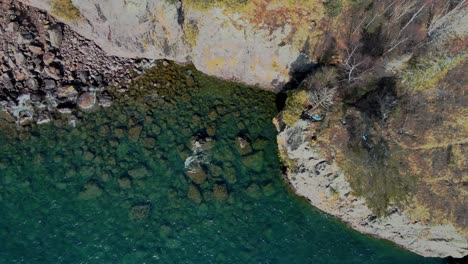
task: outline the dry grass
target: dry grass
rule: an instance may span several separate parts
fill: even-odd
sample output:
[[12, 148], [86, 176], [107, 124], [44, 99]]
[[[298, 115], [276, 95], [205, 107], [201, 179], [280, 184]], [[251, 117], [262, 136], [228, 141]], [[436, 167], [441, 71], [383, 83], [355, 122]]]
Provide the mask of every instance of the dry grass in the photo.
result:
[[77, 21], [80, 17], [81, 15], [79, 9], [74, 6], [71, 0], [53, 0], [51, 4], [51, 13], [56, 16], [66, 21], [71, 22]]

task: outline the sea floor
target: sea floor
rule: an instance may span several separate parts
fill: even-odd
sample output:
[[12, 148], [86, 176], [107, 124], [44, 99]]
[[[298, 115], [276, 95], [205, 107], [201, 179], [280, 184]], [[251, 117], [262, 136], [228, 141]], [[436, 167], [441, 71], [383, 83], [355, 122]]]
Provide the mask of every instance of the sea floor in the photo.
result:
[[[271, 120], [276, 113], [275, 94], [206, 77], [189, 67], [169, 66], [168, 70], [154, 69], [152, 73], [134, 84], [135, 93], [120, 98], [112, 107], [77, 115], [77, 121], [64, 119], [50, 124], [32, 127], [29, 131], [18, 133], [3, 131], [0, 136], [0, 263], [443, 263], [442, 259], [428, 259], [398, 248], [391, 243], [366, 236], [353, 231], [335, 219], [317, 210], [291, 192], [281, 178], [281, 168], [276, 145], [276, 132]], [[204, 150], [200, 173], [190, 178], [185, 167], [187, 158], [194, 156], [193, 141], [201, 138], [210, 138], [210, 146]], [[245, 141], [246, 149], [239, 149], [239, 137]]]

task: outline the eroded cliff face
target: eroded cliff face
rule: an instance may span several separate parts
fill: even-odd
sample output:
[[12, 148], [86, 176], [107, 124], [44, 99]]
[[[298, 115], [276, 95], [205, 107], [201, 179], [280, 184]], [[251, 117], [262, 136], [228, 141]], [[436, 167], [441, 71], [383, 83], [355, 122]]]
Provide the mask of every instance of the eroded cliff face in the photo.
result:
[[[292, 127], [287, 128], [278, 135], [278, 142], [280, 150], [290, 166], [286, 175], [287, 179], [297, 194], [306, 198], [311, 204], [324, 211], [339, 218], [353, 228], [361, 232], [390, 240], [403, 247], [421, 255], [435, 257], [444, 257], [449, 256], [462, 257], [468, 254], [467, 237], [449, 221], [442, 223], [432, 224], [414, 219], [414, 215], [407, 209], [393, 204], [389, 208], [389, 214], [384, 217], [378, 217], [369, 207], [365, 199], [356, 195], [346, 175], [338, 166], [341, 165], [333, 159], [329, 159], [321, 153], [319, 148], [310, 137], [315, 131], [314, 124], [305, 120], [301, 120]], [[440, 202], [453, 200], [449, 198], [442, 198]], [[424, 207], [418, 207], [422, 210], [432, 211]], [[412, 209], [420, 206], [413, 204]]]
[[191, 62], [202, 72], [222, 78], [236, 81], [272, 90], [279, 90], [288, 80], [292, 65], [300, 56], [301, 52], [313, 45], [314, 35], [321, 34], [321, 30], [316, 25], [325, 18], [324, 6], [318, 1], [301, 1], [293, 5], [286, 1], [254, 1], [241, 5], [236, 9], [219, 6], [202, 6], [191, 3], [196, 1], [143, 0], [120, 1], [74, 0], [70, 1], [79, 11], [79, 17], [75, 17], [60, 10], [52, 9], [54, 2], [68, 2], [57, 0], [21, 0], [25, 3], [49, 11], [58, 18], [67, 23], [80, 34], [93, 40], [109, 54], [126, 57], [139, 57], [159, 59], [163, 58], [180, 62]]

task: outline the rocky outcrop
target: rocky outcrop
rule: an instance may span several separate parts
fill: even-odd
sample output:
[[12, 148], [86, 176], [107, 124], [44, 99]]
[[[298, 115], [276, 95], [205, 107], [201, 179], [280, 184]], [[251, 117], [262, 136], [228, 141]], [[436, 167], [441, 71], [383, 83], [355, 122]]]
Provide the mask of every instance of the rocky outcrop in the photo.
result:
[[468, 242], [467, 237], [462, 235], [452, 224], [426, 225], [411, 220], [406, 211], [396, 207], [390, 208], [390, 214], [385, 217], [378, 217], [367, 207], [365, 199], [353, 195], [353, 191], [347, 179], [335, 162], [330, 162], [321, 155], [318, 148], [312, 144], [309, 136], [311, 132], [311, 122], [302, 120], [293, 126], [286, 129], [278, 135], [279, 148], [284, 158], [289, 160], [290, 167], [286, 176], [288, 181], [298, 195], [302, 196], [309, 200], [311, 204], [324, 211], [337, 217], [358, 231], [393, 241], [401, 246], [424, 256], [441, 257], [451, 256], [456, 257], [462, 257], [468, 254]]
[[86, 111], [91, 110], [98, 106], [107, 107], [113, 102], [108, 87], [117, 86], [123, 91], [131, 78], [153, 64], [148, 60], [129, 59], [109, 56], [91, 41], [85, 39], [73, 31], [69, 27], [58, 22], [44, 12], [34, 8], [22, 5], [17, 2], [3, 1], [0, 5], [1, 10], [0, 15], [0, 110], [6, 118], [0, 118], [0, 122], [5, 119], [9, 122], [15, 122], [24, 127], [33, 124], [44, 124], [60, 118], [74, 120], [79, 111]]
[[[236, 11], [221, 6], [202, 9], [189, 5], [190, 1], [148, 0], [114, 1], [82, 0], [71, 0], [72, 4], [80, 11], [80, 18], [70, 22], [65, 15], [52, 10], [52, 14], [68, 23], [76, 32], [94, 41], [109, 54], [124, 57], [140, 57], [158, 59], [164, 58], [180, 62], [191, 62], [202, 72], [222, 78], [259, 86], [263, 88], [274, 90], [281, 88], [289, 79], [290, 68], [299, 66], [293, 64], [307, 46], [313, 45], [311, 36], [317, 33], [314, 28], [316, 22], [324, 18], [324, 10], [322, 4], [318, 3], [290, 6], [284, 0], [268, 7], [260, 1], [254, 1]], [[26, 4], [50, 11], [55, 0], [21, 0]]]

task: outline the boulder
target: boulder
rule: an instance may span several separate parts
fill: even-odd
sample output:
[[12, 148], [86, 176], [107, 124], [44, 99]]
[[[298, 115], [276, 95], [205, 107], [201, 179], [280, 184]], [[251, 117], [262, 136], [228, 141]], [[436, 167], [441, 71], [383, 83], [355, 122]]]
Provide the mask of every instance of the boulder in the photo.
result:
[[150, 176], [150, 172], [146, 167], [146, 166], [141, 165], [136, 167], [135, 167], [128, 171], [128, 175], [134, 179], [141, 179]]
[[63, 38], [62, 26], [58, 24], [54, 24], [56, 25], [51, 26], [48, 31], [49, 37], [50, 42], [53, 47], [58, 48], [61, 46]]
[[141, 221], [147, 219], [150, 215], [152, 207], [150, 203], [144, 202], [145, 203], [140, 203], [133, 206], [131, 208], [129, 212], [129, 218], [134, 221]]
[[68, 85], [70, 86], [63, 86], [57, 89], [57, 97], [62, 98], [73, 98], [77, 96], [79, 94], [73, 85]]
[[81, 192], [79, 194], [78, 198], [83, 200], [87, 200], [94, 199], [102, 195], [103, 191], [101, 187], [99, 186], [97, 182], [91, 181], [87, 183], [86, 183], [83, 188]]
[[96, 97], [95, 93], [87, 92], [85, 92], [78, 97], [77, 102], [77, 106], [82, 110], [91, 110], [96, 104]]

